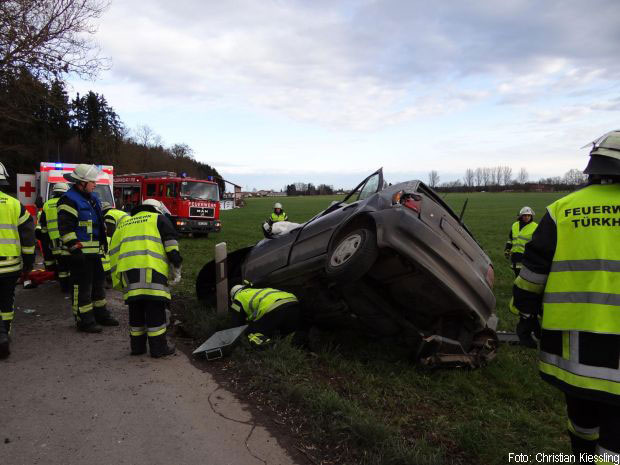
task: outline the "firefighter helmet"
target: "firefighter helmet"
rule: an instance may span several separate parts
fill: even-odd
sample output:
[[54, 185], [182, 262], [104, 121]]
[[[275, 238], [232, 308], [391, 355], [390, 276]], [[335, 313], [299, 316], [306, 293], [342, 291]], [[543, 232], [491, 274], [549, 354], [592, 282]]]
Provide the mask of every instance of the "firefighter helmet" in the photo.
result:
[[607, 133], [592, 142], [592, 148], [590, 152], [590, 159], [588, 164], [584, 171], [585, 174], [594, 175], [620, 175], [620, 130], [615, 130]]
[[52, 188], [53, 193], [64, 193], [68, 191], [70, 187], [67, 183], [61, 182], [59, 182], [54, 184], [53, 189]]
[[243, 284], [239, 284], [234, 286], [233, 286], [230, 291], [230, 296], [231, 300], [234, 300], [236, 294], [240, 291], [246, 288], [247, 286]]
[[520, 217], [524, 215], [531, 215], [532, 217], [532, 219], [535, 215], [533, 209], [528, 206], [524, 206], [519, 212], [519, 214], [518, 216]]
[[278, 202], [274, 204], [274, 209], [281, 209], [283, 208], [281, 203]]
[[158, 212], [164, 215], [169, 215], [171, 214], [169, 210], [167, 208], [161, 201], [154, 199], [147, 199], [142, 202], [142, 205], [151, 206], [155, 208]]
[[8, 185], [8, 173], [5, 167], [1, 162], [0, 164], [0, 185]]
[[66, 173], [62, 176], [67, 180], [73, 182], [96, 182], [99, 175], [99, 171], [95, 165], [83, 164], [78, 164], [72, 172]]

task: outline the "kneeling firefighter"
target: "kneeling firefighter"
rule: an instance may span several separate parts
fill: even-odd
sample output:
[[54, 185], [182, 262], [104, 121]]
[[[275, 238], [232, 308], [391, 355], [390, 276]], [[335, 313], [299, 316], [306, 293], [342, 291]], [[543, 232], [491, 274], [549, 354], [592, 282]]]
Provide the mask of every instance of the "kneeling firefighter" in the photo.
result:
[[301, 331], [302, 321], [302, 312], [297, 297], [291, 293], [270, 288], [252, 288], [247, 285], [236, 285], [231, 289], [230, 294], [232, 303], [231, 307], [234, 312], [237, 325], [248, 324], [248, 339], [251, 346], [257, 348], [263, 347], [271, 343], [271, 339], [278, 334], [284, 336], [296, 332], [293, 344], [298, 345], [303, 345], [302, 339], [307, 332]]
[[169, 346], [166, 337], [166, 308], [171, 299], [168, 277], [173, 276], [172, 285], [180, 280], [182, 258], [179, 251], [176, 229], [165, 215], [170, 213], [164, 204], [157, 200], [148, 199], [132, 211], [132, 216], [121, 221], [115, 232], [110, 245], [110, 260], [112, 277], [115, 288], [122, 289], [125, 302], [129, 308], [130, 341], [131, 355], [141, 355], [147, 352], [147, 339], [151, 357], [157, 358], [175, 353], [175, 346]]

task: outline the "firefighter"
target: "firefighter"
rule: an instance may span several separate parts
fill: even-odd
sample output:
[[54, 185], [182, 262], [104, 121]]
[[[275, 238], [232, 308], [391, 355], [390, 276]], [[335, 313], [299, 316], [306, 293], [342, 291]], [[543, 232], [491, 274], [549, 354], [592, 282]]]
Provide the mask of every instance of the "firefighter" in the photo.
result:
[[[112, 204], [106, 201], [102, 201], [102, 209], [106, 231], [108, 250], [113, 235], [118, 225], [121, 221], [130, 216], [130, 215], [123, 211], [114, 208]], [[109, 253], [105, 253], [102, 257], [102, 263], [107, 283], [112, 284], [111, 273], [111, 269]]]
[[61, 182], [55, 183], [52, 189], [53, 197], [44, 204], [37, 227], [41, 226], [41, 230], [45, 231], [45, 237], [50, 246], [51, 252], [54, 259], [55, 267], [61, 287], [63, 292], [68, 292], [70, 288], [69, 278], [70, 276], [68, 258], [70, 252], [63, 248], [58, 229], [58, 215], [57, 204], [60, 199], [69, 189], [69, 184]]
[[563, 391], [566, 399], [568, 418], [568, 429], [573, 453], [597, 453], [604, 459], [598, 463], [619, 463], [620, 457], [620, 315], [620, 250], [618, 246], [620, 183], [620, 131], [613, 131], [602, 136], [593, 143], [589, 162], [584, 172], [589, 177], [587, 186], [560, 199], [549, 206], [524, 254], [522, 269], [513, 286], [513, 304], [527, 320], [532, 321], [543, 310], [539, 368], [542, 379]]
[[278, 202], [274, 204], [274, 210], [271, 214], [270, 219], [272, 223], [283, 221], [288, 221], [288, 217], [287, 215], [283, 210], [282, 204]]
[[537, 223], [533, 221], [534, 217], [534, 210], [525, 205], [520, 211], [516, 222], [512, 225], [508, 240], [505, 245], [504, 254], [506, 258], [511, 260], [513, 272], [517, 277], [521, 268], [523, 254], [525, 249], [525, 245], [531, 240], [533, 234], [537, 227]]
[[294, 339], [294, 345], [303, 345], [302, 340], [306, 333], [300, 330], [302, 326], [302, 313], [297, 297], [291, 293], [270, 288], [253, 288], [246, 284], [233, 286], [230, 292], [231, 302], [231, 308], [235, 313], [235, 320], [238, 325], [248, 324], [248, 341], [253, 348], [262, 348], [267, 346], [272, 342], [272, 338], [278, 334], [282, 336], [299, 332]]
[[182, 258], [179, 251], [176, 229], [165, 215], [170, 213], [160, 200], [146, 199], [141, 206], [134, 208], [131, 217], [123, 220], [118, 226], [111, 242], [110, 254], [114, 286], [123, 290], [124, 300], [129, 308], [130, 346], [132, 355], [141, 355], [147, 352], [147, 339], [151, 357], [158, 358], [175, 353], [174, 345], [169, 347], [166, 336], [166, 308], [171, 299], [169, 287], [169, 274], [172, 278], [171, 284], [180, 280]]
[[[22, 204], [16, 199], [0, 191], [0, 315], [1, 319], [0, 330], [0, 358], [5, 358], [10, 355], [9, 336], [14, 315], [14, 296], [15, 286], [20, 273], [26, 274], [31, 271], [34, 263], [35, 243], [34, 222], [31, 216]], [[8, 186], [8, 174], [3, 164], [0, 162], [0, 186]]]
[[35, 231], [35, 237], [40, 243], [44, 261], [44, 266], [47, 271], [57, 271], [57, 264], [52, 249], [47, 229], [42, 223], [41, 220], [43, 214], [43, 210], [39, 210], [37, 213]]
[[98, 170], [94, 165], [78, 164], [73, 172], [64, 174], [65, 179], [75, 183], [58, 201], [58, 227], [61, 241], [70, 254], [69, 260], [71, 277], [73, 286], [73, 312], [78, 330], [91, 333], [98, 333], [102, 330], [101, 326], [118, 326], [118, 321], [112, 317], [107, 308], [104, 288], [105, 276], [101, 261], [101, 253], [107, 250], [104, 221], [98, 196], [93, 194], [98, 176]]

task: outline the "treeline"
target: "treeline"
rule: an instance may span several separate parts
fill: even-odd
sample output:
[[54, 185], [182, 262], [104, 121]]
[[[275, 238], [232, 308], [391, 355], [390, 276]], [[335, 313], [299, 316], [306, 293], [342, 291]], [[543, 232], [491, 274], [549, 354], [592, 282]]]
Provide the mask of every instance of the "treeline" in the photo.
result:
[[307, 183], [297, 182], [289, 185], [286, 185], [284, 189], [288, 196], [295, 196], [318, 195], [334, 195], [334, 190], [333, 186], [324, 184], [320, 184], [316, 187], [311, 183]]
[[577, 169], [571, 169], [562, 176], [543, 178], [536, 182], [530, 182], [528, 171], [522, 167], [514, 178], [511, 166], [499, 166], [494, 167], [481, 167], [474, 169], [467, 169], [462, 179], [440, 183], [440, 177], [437, 171], [431, 171], [428, 175], [428, 184], [436, 190], [445, 192], [468, 191], [504, 191], [508, 190], [531, 191], [537, 191], [544, 190], [548, 191], [565, 190], [570, 190], [584, 184], [587, 180], [587, 176]]
[[9, 171], [11, 184], [15, 183], [15, 172], [32, 173], [37, 170], [41, 161], [102, 164], [113, 165], [116, 174], [150, 171], [173, 171], [200, 178], [211, 176], [220, 177], [216, 169], [205, 163], [195, 160], [192, 149], [186, 144], [163, 145], [160, 138], [147, 126], [141, 126], [131, 134], [104, 96], [91, 91], [84, 95], [77, 95], [70, 100], [62, 80], [42, 81], [37, 79], [28, 71], [23, 69], [16, 73], [0, 73], [0, 159]]

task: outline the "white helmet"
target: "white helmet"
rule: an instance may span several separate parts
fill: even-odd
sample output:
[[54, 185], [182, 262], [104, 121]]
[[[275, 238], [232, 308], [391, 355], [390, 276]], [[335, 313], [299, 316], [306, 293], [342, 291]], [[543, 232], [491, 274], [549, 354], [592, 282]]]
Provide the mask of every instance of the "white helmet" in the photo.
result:
[[52, 190], [55, 193], [64, 193], [68, 191], [69, 189], [70, 188], [68, 184], [63, 182], [57, 182], [59, 183], [55, 183]]
[[246, 288], [247, 286], [242, 284], [238, 284], [238, 285], [233, 286], [230, 291], [230, 296], [231, 300], [234, 300], [236, 294], [240, 291]]
[[0, 164], [0, 185], [8, 185], [8, 173], [5, 167], [1, 162]]
[[102, 211], [105, 211], [110, 209], [114, 207], [113, 206], [110, 202], [106, 201], [102, 201], [101, 203], [101, 207]]
[[166, 215], [170, 215], [171, 214], [169, 210], [167, 208], [161, 201], [154, 199], [147, 199], [142, 202], [142, 205], [151, 206], [153, 207], [162, 214]]
[[281, 203], [278, 202], [274, 204], [274, 209], [281, 209], [283, 208]]
[[531, 215], [532, 217], [532, 219], [535, 215], [533, 209], [532, 209], [528, 206], [524, 206], [519, 212], [519, 217], [523, 215]]
[[78, 164], [72, 172], [63, 174], [63, 176], [66, 180], [74, 182], [97, 182], [99, 171], [95, 165], [83, 164]]

